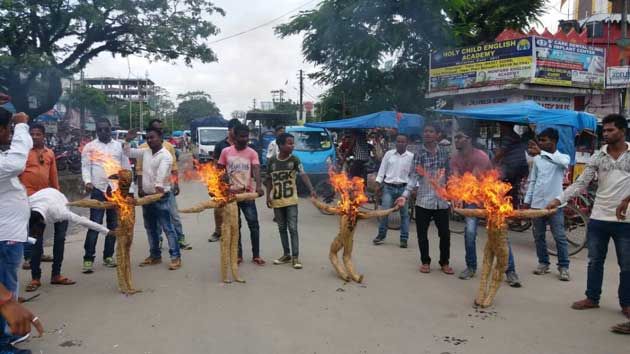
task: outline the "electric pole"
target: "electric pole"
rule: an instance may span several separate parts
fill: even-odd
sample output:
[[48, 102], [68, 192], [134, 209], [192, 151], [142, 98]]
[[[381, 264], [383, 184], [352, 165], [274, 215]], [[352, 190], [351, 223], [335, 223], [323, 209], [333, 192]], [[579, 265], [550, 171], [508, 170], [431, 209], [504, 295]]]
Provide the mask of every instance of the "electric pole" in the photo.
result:
[[300, 91], [299, 102], [299, 120], [301, 123], [304, 119], [303, 98], [304, 89], [303, 70], [299, 70], [299, 87]]
[[[622, 49], [623, 56], [621, 60], [621, 66], [626, 66], [626, 49], [628, 45], [627, 34], [627, 18], [628, 14], [627, 9], [627, 0], [623, 0], [622, 11], [622, 18], [621, 22], [622, 30], [622, 38], [623, 44]], [[622, 96], [621, 100], [622, 100], [620, 107], [621, 107], [621, 114], [626, 115], [626, 107], [627, 91], [627, 87], [622, 89], [621, 96]]]

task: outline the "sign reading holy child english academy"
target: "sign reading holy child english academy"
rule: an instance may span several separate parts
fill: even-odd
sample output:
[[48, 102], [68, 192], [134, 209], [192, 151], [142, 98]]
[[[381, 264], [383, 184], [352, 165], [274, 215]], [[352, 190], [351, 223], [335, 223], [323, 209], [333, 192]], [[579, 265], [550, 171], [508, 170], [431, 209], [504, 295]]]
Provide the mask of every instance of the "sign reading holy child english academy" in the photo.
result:
[[598, 48], [539, 37], [529, 37], [461, 48], [440, 50], [433, 52], [430, 58], [430, 92], [450, 91], [469, 88], [505, 85], [525, 82], [546, 85], [591, 88], [603, 88], [605, 79], [605, 49]]

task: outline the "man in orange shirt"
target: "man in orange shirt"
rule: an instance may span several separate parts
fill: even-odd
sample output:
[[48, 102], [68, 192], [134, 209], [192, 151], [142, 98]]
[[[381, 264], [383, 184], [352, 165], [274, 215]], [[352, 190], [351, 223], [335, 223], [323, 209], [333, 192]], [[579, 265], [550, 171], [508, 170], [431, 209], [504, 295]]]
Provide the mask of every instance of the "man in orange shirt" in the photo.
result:
[[[30, 127], [30, 134], [33, 140], [33, 147], [29, 153], [24, 172], [19, 177], [21, 183], [25, 186], [28, 197], [40, 190], [47, 188], [60, 188], [55, 157], [53, 151], [45, 147], [45, 128], [42, 124], [36, 123]], [[52, 260], [53, 262], [51, 283], [55, 284], [68, 285], [75, 283], [61, 275], [61, 266], [63, 259], [65, 240], [68, 224], [67, 220], [59, 223], [55, 223], [54, 243]], [[39, 237], [35, 246], [28, 247], [30, 252], [25, 252], [25, 266], [30, 265], [33, 280], [27, 289], [32, 288], [37, 289], [39, 282], [41, 275], [40, 261], [47, 259], [43, 255], [43, 237]]]

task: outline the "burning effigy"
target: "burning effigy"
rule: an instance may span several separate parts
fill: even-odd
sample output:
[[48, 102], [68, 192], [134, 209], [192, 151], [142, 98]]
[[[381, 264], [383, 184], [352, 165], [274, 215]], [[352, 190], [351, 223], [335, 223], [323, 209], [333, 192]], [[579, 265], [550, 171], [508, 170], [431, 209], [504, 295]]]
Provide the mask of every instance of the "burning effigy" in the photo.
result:
[[[488, 239], [485, 246], [482, 269], [480, 275], [480, 287], [474, 304], [483, 307], [489, 307], [493, 302], [503, 279], [503, 275], [507, 269], [509, 253], [507, 243], [507, 219], [539, 218], [552, 214], [556, 210], [514, 210], [511, 199], [507, 194], [512, 187], [509, 183], [502, 182], [499, 178], [499, 172], [494, 169], [478, 176], [468, 173], [461, 176], [451, 176], [448, 180], [445, 188], [441, 186], [430, 178], [430, 182], [442, 198], [455, 202], [462, 202], [476, 205], [482, 209], [469, 209], [455, 208], [454, 211], [464, 216], [482, 218], [486, 219]], [[423, 176], [421, 168], [418, 173]]]
[[240, 283], [244, 283], [246, 281], [240, 277], [238, 269], [238, 249], [239, 231], [238, 216], [239, 212], [237, 203], [246, 200], [254, 200], [260, 196], [256, 193], [244, 193], [234, 194], [230, 192], [230, 185], [225, 182], [225, 170], [219, 168], [211, 163], [201, 164], [194, 160], [195, 169], [192, 171], [188, 171], [183, 175], [186, 179], [198, 181], [206, 185], [210, 199], [194, 207], [178, 210], [183, 213], [200, 213], [207, 209], [216, 209], [222, 214], [221, 235], [220, 245], [221, 249], [221, 275], [224, 283], [231, 283], [228, 274], [228, 265], [230, 266], [233, 280]]
[[[352, 260], [353, 240], [358, 220], [381, 217], [387, 216], [398, 209], [397, 207], [385, 210], [373, 211], [360, 211], [359, 208], [369, 200], [365, 193], [365, 182], [362, 178], [354, 177], [351, 179], [344, 173], [335, 173], [331, 170], [329, 173], [330, 182], [340, 197], [336, 206], [325, 204], [314, 198], [312, 200], [313, 204], [318, 208], [330, 214], [335, 214], [340, 216], [340, 222], [339, 231], [331, 245], [329, 254], [329, 258], [333, 266], [339, 277], [345, 281], [354, 281], [360, 283], [363, 281], [364, 277], [356, 272]], [[341, 267], [337, 253], [343, 249], [343, 262], [345, 270]]]
[[95, 200], [87, 199], [68, 203], [67, 205], [76, 207], [100, 209], [116, 209], [118, 217], [116, 233], [116, 246], [117, 274], [119, 290], [126, 295], [131, 295], [141, 291], [133, 286], [130, 256], [130, 250], [132, 245], [135, 222], [135, 206], [140, 206], [149, 204], [160, 200], [164, 194], [155, 194], [136, 199], [130, 192], [130, 188], [133, 180], [133, 175], [130, 170], [122, 169], [109, 155], [95, 151], [90, 154], [91, 159], [99, 161], [103, 166], [107, 174], [117, 187], [110, 192], [104, 193], [107, 201], [103, 202]]

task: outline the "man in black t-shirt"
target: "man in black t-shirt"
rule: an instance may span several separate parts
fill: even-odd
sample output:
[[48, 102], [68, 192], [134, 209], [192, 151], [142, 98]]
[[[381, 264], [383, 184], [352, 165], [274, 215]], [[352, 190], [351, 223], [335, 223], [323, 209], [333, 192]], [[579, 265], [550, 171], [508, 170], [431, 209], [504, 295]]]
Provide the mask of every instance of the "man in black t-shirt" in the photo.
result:
[[[214, 163], [217, 163], [220, 157], [223, 150], [233, 145], [234, 139], [234, 128], [241, 124], [238, 119], [234, 118], [228, 122], [228, 136], [223, 140], [216, 145], [214, 149], [213, 156]], [[215, 230], [208, 240], [210, 242], [215, 242], [220, 240], [220, 236], [221, 225], [223, 220], [218, 210], [214, 209], [215, 226]]]

